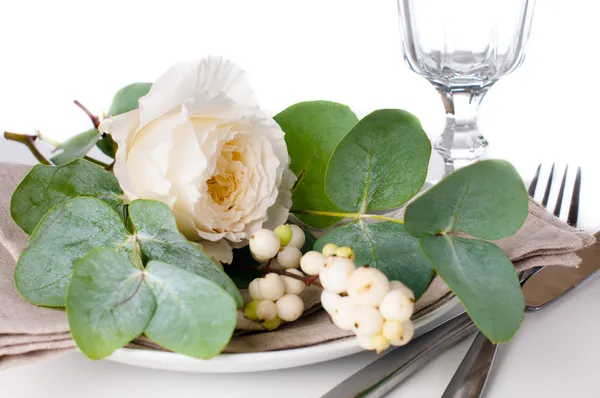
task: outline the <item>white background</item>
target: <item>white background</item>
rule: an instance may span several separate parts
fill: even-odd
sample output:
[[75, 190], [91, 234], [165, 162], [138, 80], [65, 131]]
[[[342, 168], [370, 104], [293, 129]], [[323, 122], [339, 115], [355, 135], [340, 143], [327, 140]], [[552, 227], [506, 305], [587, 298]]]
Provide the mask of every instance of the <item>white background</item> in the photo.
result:
[[[152, 81], [174, 62], [214, 54], [229, 57], [246, 69], [264, 107], [275, 112], [302, 100], [325, 99], [345, 103], [361, 113], [384, 107], [403, 108], [417, 115], [432, 138], [440, 133], [444, 119], [442, 104], [432, 86], [402, 64], [395, 0], [306, 0], [86, 1], [0, 1], [0, 129], [30, 134], [36, 129], [59, 140], [89, 128], [89, 119], [71, 103], [76, 98], [97, 114], [107, 109], [116, 89], [135, 81]], [[588, 0], [540, 0], [537, 6], [528, 54], [523, 66], [491, 89], [481, 108], [480, 126], [492, 145], [492, 154], [510, 159], [525, 176], [531, 176], [539, 162], [579, 163], [584, 169], [583, 225], [588, 228], [600, 226], [600, 215], [593, 211], [600, 173], [596, 163], [600, 80], [596, 76], [599, 63], [599, 6]], [[293, 370], [247, 375], [186, 375], [137, 369], [105, 362], [92, 363], [76, 355], [0, 373], [0, 395], [11, 397], [157, 397], [166, 395], [219, 397], [256, 396], [316, 397], [370, 360], [369, 355]], [[488, 394], [493, 397], [558, 396], [597, 397], [596, 379], [600, 366], [589, 358], [600, 355], [595, 339], [600, 322], [595, 304], [600, 301], [599, 278], [552, 308], [530, 316], [502, 357]], [[467, 347], [463, 344], [405, 383], [396, 396], [439, 397]], [[0, 161], [32, 161], [25, 149], [0, 140]]]

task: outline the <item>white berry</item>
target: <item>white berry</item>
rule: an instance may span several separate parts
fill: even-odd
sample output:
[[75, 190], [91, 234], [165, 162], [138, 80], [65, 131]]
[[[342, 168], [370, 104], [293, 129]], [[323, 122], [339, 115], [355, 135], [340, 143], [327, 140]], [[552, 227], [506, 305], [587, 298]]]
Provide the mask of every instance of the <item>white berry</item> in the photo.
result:
[[300, 266], [303, 272], [310, 276], [318, 275], [324, 266], [326, 260], [324, 256], [320, 253], [315, 251], [309, 251], [303, 255], [300, 261]]
[[368, 350], [373, 350], [375, 349], [372, 343], [371, 338], [373, 336], [357, 336], [357, 340], [359, 344], [363, 349]]
[[332, 319], [335, 325], [344, 330], [352, 330], [353, 326], [353, 317], [356, 306], [355, 302], [350, 297], [346, 296], [341, 298], [338, 302], [333, 311]]
[[344, 257], [348, 258], [353, 261], [356, 259], [355, 254], [352, 248], [347, 246], [343, 247], [340, 247], [336, 250], [335, 255], [339, 257]]
[[324, 309], [331, 315], [333, 315], [335, 309], [339, 302], [342, 297], [335, 293], [324, 289], [321, 294], [321, 303]]
[[353, 261], [347, 258], [333, 256], [328, 257], [324, 267], [319, 274], [319, 278], [324, 289], [330, 290], [335, 293], [341, 293], [347, 290], [349, 278], [355, 272], [356, 267]]
[[256, 314], [257, 318], [261, 321], [269, 321], [273, 319], [277, 316], [278, 312], [277, 307], [275, 303], [269, 300], [263, 300], [258, 303], [256, 310]]
[[397, 290], [398, 291], [402, 291], [405, 295], [414, 300], [415, 299], [414, 292], [400, 281], [391, 281], [390, 284], [390, 290], [393, 291]]
[[401, 338], [397, 340], [391, 341], [391, 344], [395, 346], [402, 346], [408, 343], [414, 336], [414, 326], [412, 322], [410, 321], [404, 321], [406, 322], [402, 322], [403, 332], [403, 334]]
[[414, 300], [408, 297], [401, 291], [395, 290], [387, 293], [379, 305], [379, 309], [381, 313], [386, 320], [393, 320], [402, 322], [410, 319], [414, 310]]
[[402, 339], [404, 332], [404, 328], [402, 322], [398, 321], [394, 321], [386, 320], [383, 324], [382, 329], [382, 333], [388, 340], [393, 341], [397, 341]]
[[262, 300], [263, 298], [261, 294], [260, 293], [259, 286], [262, 279], [263, 278], [256, 278], [250, 283], [248, 288], [250, 296], [253, 300]]
[[353, 319], [353, 331], [356, 335], [367, 336], [372, 336], [379, 332], [383, 323], [383, 318], [376, 308], [364, 306], [360, 306], [355, 309]]
[[359, 305], [371, 306], [375, 307], [379, 305], [389, 290], [390, 284], [386, 276], [380, 271], [374, 268], [368, 267], [361, 267], [352, 274], [348, 280], [347, 292], [355, 301]]
[[285, 290], [285, 286], [283, 281], [279, 275], [274, 273], [269, 273], [260, 281], [259, 286], [259, 292], [263, 299], [266, 300], [276, 301], [283, 296]]
[[334, 255], [338, 249], [338, 247], [337, 245], [332, 243], [325, 244], [322, 250], [322, 254], [326, 257], [328, 257]]
[[299, 227], [293, 224], [289, 224], [292, 231], [292, 237], [288, 244], [290, 246], [296, 247], [296, 248], [300, 249], [304, 246], [305, 240], [305, 235], [303, 230]]
[[[288, 276], [282, 275], [281, 277], [284, 283], [285, 288], [284, 289], [286, 294], [293, 294], [300, 295], [304, 290], [306, 285], [302, 280], [296, 279]], [[296, 275], [300, 277], [305, 277], [301, 271], [294, 269], [289, 269], [285, 272]]]
[[374, 350], [379, 354], [380, 354], [387, 349], [390, 345], [390, 341], [381, 333], [378, 333], [370, 337], [370, 342]]
[[298, 319], [302, 314], [304, 310], [304, 304], [302, 300], [297, 295], [293, 294], [287, 294], [282, 297], [276, 302], [277, 314], [281, 319], [285, 321], [292, 322]]
[[300, 265], [300, 260], [302, 256], [301, 251], [297, 248], [293, 246], [286, 246], [278, 253], [277, 258], [278, 263], [285, 269], [297, 269]]
[[265, 262], [276, 256], [279, 251], [281, 244], [279, 237], [272, 231], [265, 229], [261, 229], [250, 236], [249, 244], [250, 250], [255, 259], [260, 262]]
[[277, 227], [273, 232], [279, 237], [281, 244], [281, 246], [286, 246], [290, 241], [293, 235], [293, 232], [290, 226], [286, 224]]

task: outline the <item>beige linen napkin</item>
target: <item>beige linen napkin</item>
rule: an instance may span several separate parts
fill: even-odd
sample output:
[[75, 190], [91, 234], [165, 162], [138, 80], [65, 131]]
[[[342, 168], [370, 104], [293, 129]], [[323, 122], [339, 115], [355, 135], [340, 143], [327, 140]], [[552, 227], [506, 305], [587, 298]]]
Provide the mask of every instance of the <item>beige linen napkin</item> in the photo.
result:
[[[13, 190], [29, 170], [31, 166], [0, 164], [0, 369], [12, 365], [29, 362], [73, 350], [76, 346], [71, 338], [65, 313], [61, 310], [37, 307], [25, 301], [14, 288], [13, 271], [20, 254], [27, 242], [28, 236], [10, 219], [9, 206]], [[553, 216], [539, 205], [531, 201], [529, 207], [529, 216], [520, 231], [513, 236], [496, 242], [513, 261], [519, 271], [530, 267], [556, 265], [572, 267], [580, 262], [574, 252], [593, 243], [595, 239], [590, 234], [570, 227]], [[237, 331], [225, 351], [230, 353], [267, 351], [296, 348], [347, 338], [351, 335], [335, 327], [324, 312], [319, 310], [319, 289], [309, 286], [302, 295], [307, 311], [303, 318], [267, 334], [260, 324], [244, 319], [242, 311], [238, 313]], [[452, 297], [451, 292], [440, 278], [436, 278], [425, 293], [416, 303], [417, 316], [430, 312]], [[132, 349], [163, 349], [148, 339], [141, 336], [129, 345]]]

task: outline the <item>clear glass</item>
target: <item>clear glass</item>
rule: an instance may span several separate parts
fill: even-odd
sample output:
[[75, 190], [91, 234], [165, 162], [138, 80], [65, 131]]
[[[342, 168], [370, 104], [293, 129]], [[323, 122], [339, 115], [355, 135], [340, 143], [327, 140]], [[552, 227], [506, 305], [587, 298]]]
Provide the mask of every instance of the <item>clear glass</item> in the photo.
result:
[[488, 143], [479, 130], [476, 122], [478, 107], [489, 88], [503, 76], [515, 70], [524, 61], [525, 45], [529, 36], [535, 0], [398, 0], [399, 13], [405, 59], [412, 70], [429, 80], [441, 95], [446, 113], [446, 126], [442, 134], [434, 143], [434, 147], [442, 156], [448, 169], [455, 165], [469, 163], [479, 158], [485, 151]]

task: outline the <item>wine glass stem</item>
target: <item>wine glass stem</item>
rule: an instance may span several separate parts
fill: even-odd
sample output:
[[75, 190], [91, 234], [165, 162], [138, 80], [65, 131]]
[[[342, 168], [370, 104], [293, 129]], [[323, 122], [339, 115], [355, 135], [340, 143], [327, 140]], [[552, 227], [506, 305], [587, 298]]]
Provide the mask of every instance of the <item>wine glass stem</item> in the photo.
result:
[[458, 88], [438, 87], [438, 91], [442, 98], [446, 113], [446, 126], [443, 133], [434, 144], [435, 149], [440, 153], [446, 163], [454, 165], [457, 160], [467, 164], [476, 161], [485, 151], [488, 145], [486, 140], [479, 131], [476, 120], [479, 106], [488, 88]]

